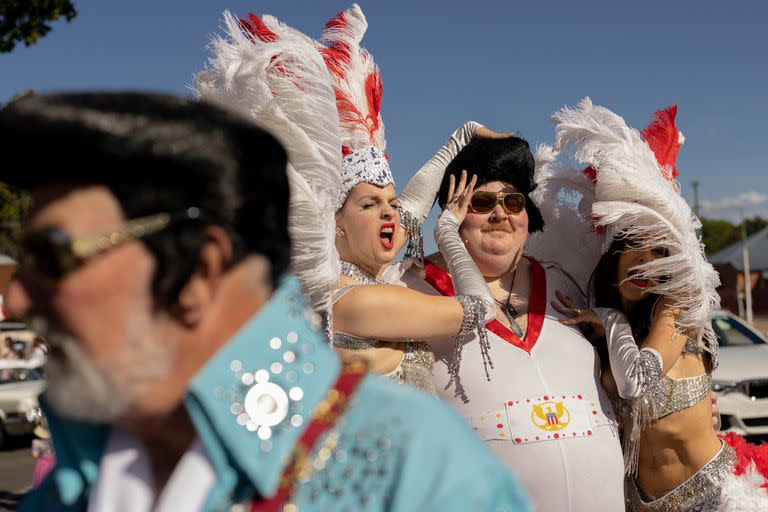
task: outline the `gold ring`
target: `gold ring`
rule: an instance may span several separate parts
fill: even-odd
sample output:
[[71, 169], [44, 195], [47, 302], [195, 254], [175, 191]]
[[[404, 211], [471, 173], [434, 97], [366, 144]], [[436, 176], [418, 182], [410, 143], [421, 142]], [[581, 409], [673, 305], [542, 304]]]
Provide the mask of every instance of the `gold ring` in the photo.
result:
[[582, 313], [582, 311], [578, 308], [573, 308], [574, 314], [574, 316], [580, 316]]

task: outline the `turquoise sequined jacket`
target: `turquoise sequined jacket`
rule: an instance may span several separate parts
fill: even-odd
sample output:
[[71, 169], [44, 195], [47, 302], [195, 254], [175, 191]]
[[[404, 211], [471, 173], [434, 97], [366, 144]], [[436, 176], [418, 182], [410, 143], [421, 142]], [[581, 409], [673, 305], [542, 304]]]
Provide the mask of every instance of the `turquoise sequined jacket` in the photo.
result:
[[[457, 414], [431, 396], [371, 374], [362, 380], [343, 415], [329, 434], [337, 436], [330, 454], [325, 454], [309, 478], [296, 486], [290, 501], [302, 512], [321, 510], [348, 511], [531, 511], [523, 487], [489, 451]], [[338, 375], [341, 365], [322, 335], [314, 329], [297, 280], [286, 276], [270, 301], [204, 366], [191, 382], [184, 400], [195, 429], [215, 471], [216, 480], [207, 497], [204, 510], [225, 511], [256, 496], [272, 496], [276, 492], [284, 466], [297, 440]], [[69, 421], [46, 409], [57, 457], [57, 466], [38, 489], [25, 497], [19, 511], [84, 511], [99, 474], [99, 465], [111, 427]], [[249, 414], [249, 405], [260, 388], [277, 397], [278, 406], [271, 417]], [[324, 438], [318, 439], [312, 458], [324, 445]]]

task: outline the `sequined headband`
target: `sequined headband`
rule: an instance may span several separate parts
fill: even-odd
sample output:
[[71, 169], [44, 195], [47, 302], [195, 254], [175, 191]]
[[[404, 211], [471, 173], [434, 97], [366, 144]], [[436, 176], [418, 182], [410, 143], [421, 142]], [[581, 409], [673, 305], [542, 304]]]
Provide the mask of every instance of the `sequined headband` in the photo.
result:
[[356, 185], [364, 182], [383, 187], [389, 184], [394, 184], [394, 180], [386, 158], [382, 151], [373, 146], [368, 146], [342, 158], [341, 182], [342, 184], [339, 204], [342, 206], [352, 188]]

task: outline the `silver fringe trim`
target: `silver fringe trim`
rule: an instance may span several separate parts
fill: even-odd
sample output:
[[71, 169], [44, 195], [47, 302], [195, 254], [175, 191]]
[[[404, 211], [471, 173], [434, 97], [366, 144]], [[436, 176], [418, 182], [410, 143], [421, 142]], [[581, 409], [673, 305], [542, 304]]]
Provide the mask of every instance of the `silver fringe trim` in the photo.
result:
[[398, 207], [398, 211], [400, 212], [400, 225], [409, 232], [409, 239], [406, 251], [406, 257], [412, 257], [418, 259], [421, 263], [424, 259], [423, 238], [421, 230], [421, 222], [410, 212], [402, 208]]
[[662, 375], [662, 368], [659, 360], [651, 351], [641, 350], [640, 355], [633, 369], [631, 377], [639, 374], [640, 388], [640, 394], [635, 398], [622, 400], [621, 416], [624, 427], [623, 449], [626, 475], [637, 476], [640, 437], [642, 430], [657, 420], [660, 415], [660, 407], [654, 391], [659, 387]]
[[453, 383], [455, 396], [465, 404], [469, 402], [465, 389], [461, 383], [460, 372], [463, 348], [462, 338], [474, 331], [478, 333], [480, 347], [486, 378], [490, 381], [489, 367], [494, 368], [490, 355], [490, 345], [485, 328], [484, 320], [486, 312], [484, 303], [480, 298], [472, 295], [458, 295], [456, 297], [462, 306], [464, 313], [463, 323], [455, 338], [454, 345], [454, 352], [448, 364], [449, 382], [444, 389], [448, 389]]

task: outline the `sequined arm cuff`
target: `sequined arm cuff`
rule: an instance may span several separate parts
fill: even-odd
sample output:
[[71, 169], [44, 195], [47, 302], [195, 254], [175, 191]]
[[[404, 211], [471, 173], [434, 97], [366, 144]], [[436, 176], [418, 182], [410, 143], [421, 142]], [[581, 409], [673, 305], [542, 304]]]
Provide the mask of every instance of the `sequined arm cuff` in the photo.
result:
[[635, 361], [629, 373], [629, 377], [637, 383], [639, 387], [639, 395], [644, 395], [657, 386], [662, 376], [662, 365], [659, 353], [652, 349], [645, 348], [640, 351], [639, 356]]
[[620, 420], [624, 427], [623, 448], [625, 463], [625, 470], [628, 475], [637, 475], [640, 437], [643, 430], [660, 418], [662, 405], [658, 391], [662, 375], [662, 367], [661, 358], [654, 349], [643, 349], [632, 366], [629, 375], [639, 387], [636, 397], [623, 400]]
[[453, 355], [449, 361], [448, 370], [450, 378], [447, 388], [453, 383], [456, 397], [464, 403], [468, 403], [468, 398], [460, 380], [460, 369], [464, 342], [467, 335], [477, 332], [486, 378], [490, 381], [489, 367], [494, 368], [490, 356], [490, 346], [485, 328], [484, 318], [486, 314], [484, 302], [478, 297], [471, 295], [459, 295], [455, 297], [462, 306], [464, 315], [462, 325], [455, 338]]
[[409, 232], [409, 239], [406, 251], [406, 256], [415, 258], [422, 262], [424, 258], [423, 239], [421, 228], [421, 222], [409, 211], [398, 206], [398, 210], [400, 213], [400, 223], [403, 228]]

